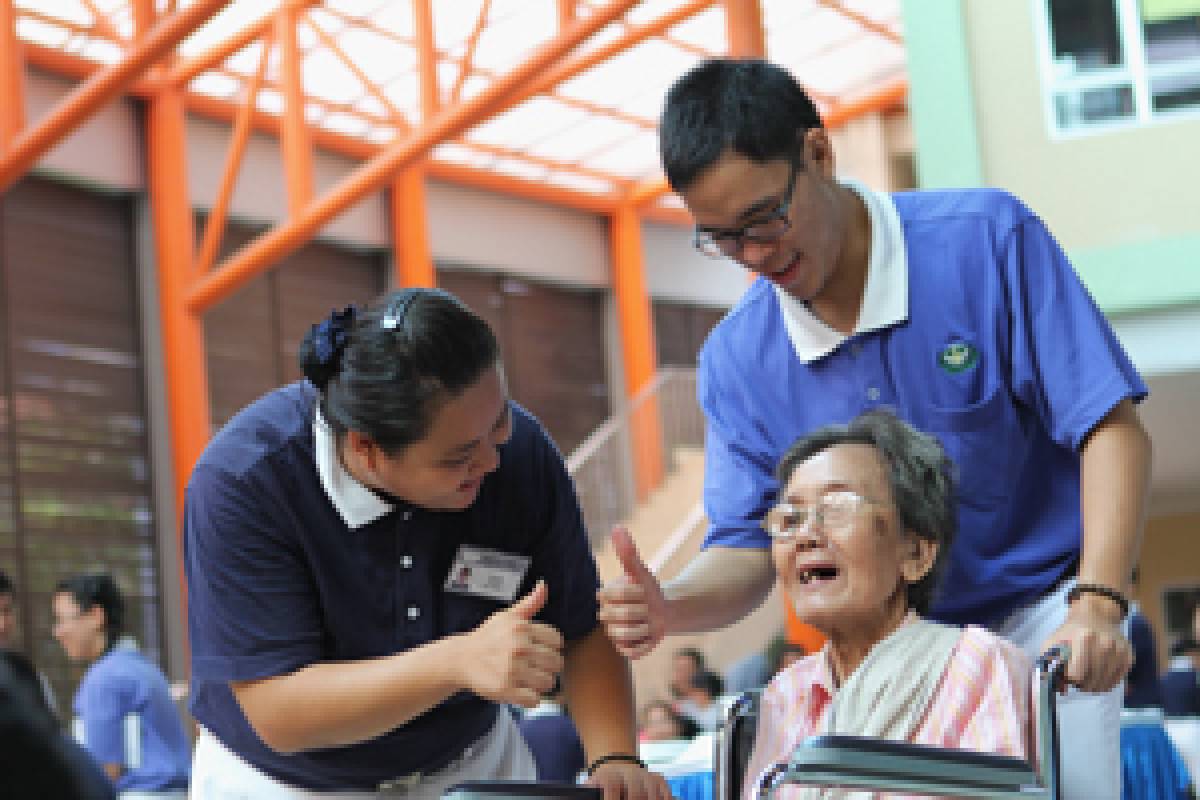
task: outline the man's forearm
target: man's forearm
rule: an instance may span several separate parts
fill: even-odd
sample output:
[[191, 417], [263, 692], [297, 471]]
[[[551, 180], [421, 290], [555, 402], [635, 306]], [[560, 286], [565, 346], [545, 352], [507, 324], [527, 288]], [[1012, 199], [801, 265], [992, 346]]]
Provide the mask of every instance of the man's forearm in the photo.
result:
[[1150, 441], [1131, 402], [1127, 400], [1117, 406], [1089, 435], [1081, 451], [1081, 485], [1083, 525], [1083, 539], [1079, 578], [1081, 582], [1098, 583], [1126, 593], [1140, 548], [1149, 478], [1151, 449]]
[[749, 548], [710, 547], [702, 551], [679, 575], [663, 587], [670, 609], [667, 622], [667, 633], [672, 634], [702, 632], [718, 629], [738, 621], [757, 608], [771, 591], [775, 577], [769, 549]]

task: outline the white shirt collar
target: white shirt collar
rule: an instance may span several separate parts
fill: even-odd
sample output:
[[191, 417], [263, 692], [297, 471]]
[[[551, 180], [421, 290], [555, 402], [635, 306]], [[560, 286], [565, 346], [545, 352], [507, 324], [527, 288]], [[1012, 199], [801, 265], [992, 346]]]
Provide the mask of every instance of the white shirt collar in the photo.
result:
[[390, 512], [393, 507], [349, 474], [342, 465], [338, 455], [335, 437], [318, 407], [313, 420], [314, 455], [319, 478], [323, 488], [341, 517], [349, 528], [354, 529], [364, 526]]
[[[861, 196], [867, 209], [871, 233], [871, 244], [863, 299], [854, 333], [858, 334], [883, 328], [905, 321], [908, 316], [908, 266], [903, 232], [895, 205], [890, 195], [873, 191], [857, 181], [841, 179], [841, 183]], [[782, 311], [787, 332], [798, 357], [806, 363], [817, 360], [834, 351], [849, 337], [825, 324], [800, 301], [776, 285], [772, 284]]]

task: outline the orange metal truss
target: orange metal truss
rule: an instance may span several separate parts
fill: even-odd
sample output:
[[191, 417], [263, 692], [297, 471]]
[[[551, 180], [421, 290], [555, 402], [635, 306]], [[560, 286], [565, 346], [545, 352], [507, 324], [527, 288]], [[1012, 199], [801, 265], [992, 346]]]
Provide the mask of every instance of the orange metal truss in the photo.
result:
[[[714, 8], [724, 15], [724, 40], [712, 54], [760, 55], [767, 53], [765, 0], [678, 0], [653, 13], [639, 13], [640, 0], [526, 0], [550, 6], [554, 33], [501, 68], [483, 58], [500, 2], [479, 0], [455, 43], [439, 37], [439, 14], [462, 0], [408, 0], [411, 19], [403, 30], [316, 0], [278, 0], [271, 12], [224, 34], [204, 50], [184, 50], [182, 44], [230, 5], [245, 8], [255, 0], [197, 0], [184, 4], [128, 0], [133, 30], [126, 30], [110, 2], [76, 0], [94, 21], [88, 25], [0, 0], [0, 192], [27, 173], [43, 155], [108, 102], [124, 94], [144, 98], [148, 178], [160, 294], [175, 495], [181, 505], [184, 484], [210, 433], [203, 313], [311, 239], [333, 217], [372, 192], [387, 191], [394, 252], [394, 280], [401, 285], [435, 285], [428, 234], [425, 181], [431, 177], [607, 216], [614, 292], [619, 322], [626, 394], [632, 397], [646, 386], [656, 369], [651, 309], [642, 263], [641, 220], [689, 223], [685, 211], [656, 202], [670, 190], [658, 174], [634, 175], [597, 167], [587, 155], [609, 154], [654, 130], [649, 115], [585, 96], [572, 86], [578, 77], [656, 44], [696, 58], [707, 51], [683, 28]], [[253, 131], [277, 137], [283, 156], [288, 219], [218, 265], [216, 260], [245, 148]], [[565, 158], [478, 136], [482, 124], [501, 117], [534, 97], [584, 118], [602, 118], [620, 133]], [[186, 122], [192, 113], [229, 123], [230, 142], [216, 197], [198, 238], [187, 186]], [[344, 40], [348, 34], [373, 37], [413, 56], [412, 80], [416, 99], [409, 100], [375, 75]], [[23, 118], [24, 71], [27, 65], [80, 80], [78, 87], [43, 119], [31, 124]], [[900, 78], [844, 102], [814, 90], [831, 127], [860, 114], [902, 106], [907, 88]], [[19, 35], [20, 21], [59, 26], [73, 37], [118, 45], [123, 55], [109, 65]], [[346, 70], [362, 93], [355, 99], [320, 97], [306, 88], [304, 61], [318, 50], [329, 54]], [[313, 161], [316, 146], [362, 162], [345, 180], [322, 192], [314, 190]], [[839, 16], [868, 35], [895, 44], [900, 37], [890, 25], [833, 0], [814, 0], [814, 6]], [[637, 484], [644, 492], [662, 473], [662, 454], [653, 447], [637, 450]], [[337, 115], [353, 118], [373, 135], [352, 135], [321, 124], [321, 119]], [[658, 419], [652, 403], [639, 415], [640, 440], [657, 442]], [[206, 78], [235, 83], [238, 91], [220, 96], [199, 87]], [[496, 165], [505, 160], [544, 180], [502, 172]], [[265, 111], [260, 100], [269, 91], [282, 99], [278, 111]], [[451, 144], [472, 158], [455, 162], [438, 149]], [[260, 46], [256, 62], [246, 68], [248, 47]]]

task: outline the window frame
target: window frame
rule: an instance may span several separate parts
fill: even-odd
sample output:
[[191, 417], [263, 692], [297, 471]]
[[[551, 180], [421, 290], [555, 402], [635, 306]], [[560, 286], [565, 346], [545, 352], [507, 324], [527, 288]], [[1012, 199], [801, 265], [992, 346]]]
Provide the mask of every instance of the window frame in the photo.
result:
[[[1145, 39], [1137, 0], [1112, 0], [1117, 19], [1119, 39], [1125, 62], [1123, 66], [1097, 71], [1065, 80], [1057, 79], [1053, 55], [1051, 16], [1049, 7], [1051, 0], [1030, 0], [1038, 57], [1038, 68], [1041, 85], [1043, 115], [1050, 140], [1065, 140], [1179, 121], [1200, 119], [1200, 105], [1154, 112], [1149, 83], [1152, 73], [1165, 73], [1181, 69], [1177, 64], [1151, 69], [1146, 60]], [[1054, 96], [1067, 89], [1085, 90], [1091, 88], [1119, 87], [1126, 84], [1133, 88], [1133, 115], [1119, 119], [1079, 123], [1065, 129], [1059, 124]], [[1200, 65], [1200, 59], [1184, 62]]]

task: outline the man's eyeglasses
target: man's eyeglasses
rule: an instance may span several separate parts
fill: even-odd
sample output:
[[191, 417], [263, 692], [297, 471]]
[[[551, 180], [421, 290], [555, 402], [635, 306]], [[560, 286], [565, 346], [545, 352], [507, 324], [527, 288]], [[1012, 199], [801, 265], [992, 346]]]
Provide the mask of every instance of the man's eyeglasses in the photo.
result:
[[849, 526], [857, 512], [866, 505], [871, 505], [872, 501], [855, 492], [847, 491], [828, 492], [814, 505], [802, 505], [782, 503], [771, 508], [764, 517], [761, 524], [771, 538], [778, 541], [786, 541], [806, 533], [815, 525], [819, 524], [828, 531], [839, 531]]
[[745, 243], [772, 244], [783, 236], [791, 228], [790, 211], [799, 166], [798, 161], [793, 160], [790, 167], [787, 189], [779, 205], [765, 217], [753, 223], [737, 229], [713, 229], [697, 228], [694, 235], [693, 245], [704, 255], [715, 258], [735, 258], [740, 254]]

